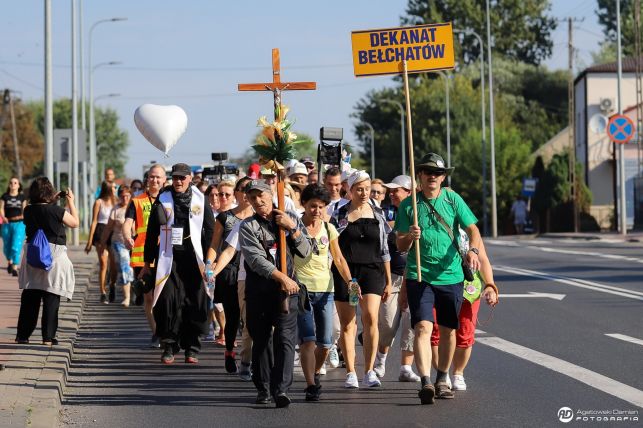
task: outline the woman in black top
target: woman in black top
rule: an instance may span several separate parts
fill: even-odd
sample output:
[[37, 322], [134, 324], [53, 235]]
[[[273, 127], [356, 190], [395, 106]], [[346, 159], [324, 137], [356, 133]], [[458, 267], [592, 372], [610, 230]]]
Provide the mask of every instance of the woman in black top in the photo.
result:
[[23, 221], [23, 211], [26, 204], [25, 198], [22, 192], [22, 186], [17, 177], [12, 177], [9, 182], [6, 192], [1, 196], [0, 203], [0, 215], [2, 226], [3, 252], [8, 262], [7, 272], [15, 276], [19, 275], [15, 266], [20, 265], [20, 259], [22, 247], [25, 239], [25, 227]]
[[[387, 238], [390, 228], [383, 215], [382, 210], [370, 201], [370, 177], [365, 171], [356, 171], [348, 177], [349, 190], [351, 194], [351, 202], [335, 210], [332, 216], [331, 221], [338, 231], [340, 248], [361, 291], [360, 307], [363, 327], [365, 370], [364, 383], [369, 387], [379, 387], [381, 384], [373, 370], [378, 341], [378, 317], [380, 302], [387, 299], [391, 291], [390, 257], [387, 242]], [[340, 343], [346, 363], [347, 373], [345, 388], [359, 388], [355, 364], [356, 307], [349, 304], [349, 285], [337, 274], [337, 270], [333, 268], [335, 289], [335, 300], [341, 327]]]
[[[27, 343], [36, 326], [41, 300], [43, 305], [43, 312], [41, 322], [43, 345], [51, 345], [56, 343], [56, 334], [58, 323], [58, 312], [61, 296], [68, 299], [72, 298], [75, 282], [73, 266], [67, 255], [65, 227], [75, 228], [80, 225], [72, 191], [68, 189], [66, 193], [56, 193], [50, 181], [45, 177], [39, 177], [32, 182], [29, 191], [29, 204], [24, 211], [24, 221], [26, 228], [27, 242], [31, 242], [39, 228], [43, 231], [49, 244], [53, 262], [49, 271], [27, 264], [27, 257], [23, 258], [19, 274], [19, 286], [22, 291], [16, 338], [16, 343]], [[69, 211], [55, 204], [61, 197], [65, 198]]]

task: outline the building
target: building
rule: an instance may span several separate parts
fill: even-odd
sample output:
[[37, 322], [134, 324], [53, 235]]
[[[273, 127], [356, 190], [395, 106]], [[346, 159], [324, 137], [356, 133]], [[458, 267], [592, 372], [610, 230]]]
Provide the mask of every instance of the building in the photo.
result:
[[[617, 79], [617, 62], [605, 64], [592, 66], [582, 71], [574, 81], [575, 146], [576, 160], [584, 165], [585, 181], [592, 193], [593, 199], [590, 213], [604, 230], [609, 228], [618, 217], [618, 180], [617, 175], [618, 151], [607, 135], [607, 120], [618, 112]], [[641, 175], [641, 152], [637, 134], [629, 143], [624, 145], [625, 161], [627, 228], [632, 228], [635, 223], [635, 207], [638, 213], [642, 213], [643, 199], [641, 192], [635, 192], [635, 183]], [[621, 101], [623, 113], [637, 123], [636, 70], [636, 59], [627, 57], [623, 61], [622, 70]], [[640, 224], [642, 220], [639, 214], [636, 223]], [[639, 201], [635, 203], [635, 193]]]

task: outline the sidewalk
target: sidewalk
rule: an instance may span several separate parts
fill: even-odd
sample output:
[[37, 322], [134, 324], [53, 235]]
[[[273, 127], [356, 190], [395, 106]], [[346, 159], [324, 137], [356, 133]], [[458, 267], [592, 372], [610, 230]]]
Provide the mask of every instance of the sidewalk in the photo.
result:
[[2, 259], [0, 274], [0, 427], [51, 427], [56, 426], [75, 340], [90, 281], [96, 271], [97, 261], [94, 253], [85, 254], [80, 247], [69, 247], [69, 256], [75, 268], [76, 284], [72, 302], [62, 299], [59, 312], [58, 345], [51, 347], [40, 346], [41, 337], [40, 323], [31, 338], [32, 345], [18, 345], [14, 343], [21, 291], [18, 287], [17, 277], [13, 277], [6, 272], [6, 260]]
[[565, 233], [548, 233], [539, 235], [538, 237], [549, 239], [563, 238], [564, 239], [575, 239], [591, 241], [627, 242], [639, 243], [643, 242], [643, 231], [628, 231], [628, 233], [624, 236], [616, 232], [611, 232], [575, 233], [571, 232]]

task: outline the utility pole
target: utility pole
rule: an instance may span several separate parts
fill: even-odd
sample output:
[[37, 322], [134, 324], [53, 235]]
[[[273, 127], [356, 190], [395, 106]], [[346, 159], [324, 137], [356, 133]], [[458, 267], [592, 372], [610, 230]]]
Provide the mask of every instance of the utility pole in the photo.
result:
[[573, 29], [573, 22], [583, 22], [577, 18], [567, 17], [568, 27], [568, 117], [569, 155], [570, 198], [572, 202], [573, 212], [573, 228], [576, 233], [580, 232], [580, 209], [579, 204], [580, 200], [579, 183], [579, 179], [576, 175], [576, 160], [575, 137], [574, 96], [574, 72], [573, 68], [574, 62]]
[[20, 158], [19, 153], [19, 148], [17, 130], [14, 108], [13, 103], [13, 98], [10, 90], [6, 90], [5, 93], [9, 100], [9, 108], [11, 117], [13, 138], [14, 147], [15, 167], [15, 172], [18, 179], [21, 184], [22, 182], [22, 170]]
[[486, 0], [486, 13], [487, 35], [488, 62], [489, 98], [490, 130], [490, 159], [491, 179], [492, 227], [492, 237], [495, 238], [498, 236], [497, 221], [497, 203], [496, 180], [495, 147], [495, 132], [494, 109], [493, 82], [493, 74], [491, 48], [491, 35], [490, 12], [489, 0]]
[[636, 127], [637, 131], [637, 155], [638, 161], [637, 163], [638, 177], [641, 178], [641, 156], [642, 144], [641, 133], [643, 130], [643, 89], [641, 79], [641, 40], [640, 33], [641, 29], [640, 22], [640, 0], [635, 0], [635, 41], [636, 63], [636, 74], [635, 78], [636, 82], [636, 93], [637, 115]]
[[[619, 160], [618, 167], [619, 189], [619, 218], [620, 234], [624, 236], [627, 234], [626, 196], [625, 187], [625, 173], [624, 144], [618, 144], [618, 156]], [[618, 111], [619, 115], [622, 115], [623, 111], [621, 91], [622, 87], [622, 60], [621, 37], [621, 27], [620, 4], [620, 0], [616, 0], [617, 22], [617, 97]]]
[[44, 130], [45, 140], [45, 169], [44, 167], [45, 176], [53, 181], [54, 175], [53, 142], [53, 94], [52, 71], [52, 51], [51, 10], [51, 0], [45, 0], [45, 50], [44, 54], [45, 60], [45, 80], [44, 84], [45, 88], [45, 96], [44, 94], [45, 104], [44, 109], [45, 113], [44, 117], [45, 126]]
[[[77, 25], [76, 12], [77, 0], [71, 0], [71, 15], [72, 24], [71, 39], [72, 58], [71, 65], [72, 109], [72, 153], [70, 153], [69, 160], [72, 164], [71, 171], [72, 171], [70, 183], [70, 187], [77, 196], [80, 197], [79, 185], [79, 169], [78, 130], [77, 95], [77, 80], [76, 76], [77, 66], [76, 62], [77, 58], [77, 40], [76, 31]], [[72, 229], [73, 245], [79, 245], [79, 232], [78, 228]]]

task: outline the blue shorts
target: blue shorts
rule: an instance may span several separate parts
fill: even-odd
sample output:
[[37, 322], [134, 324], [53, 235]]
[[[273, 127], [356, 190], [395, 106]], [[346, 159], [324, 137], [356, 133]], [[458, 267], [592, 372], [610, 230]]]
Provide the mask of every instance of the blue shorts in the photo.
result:
[[334, 300], [332, 292], [308, 292], [309, 298], [312, 308], [311, 312], [310, 310], [298, 315], [297, 321], [299, 338], [302, 343], [315, 340], [317, 345], [327, 349], [331, 347], [332, 343], [333, 322], [334, 312]]
[[135, 280], [133, 269], [130, 265], [130, 254], [128, 250], [123, 243], [119, 242], [112, 242], [112, 247], [114, 251], [115, 260], [117, 268], [118, 275], [117, 282], [118, 285], [125, 285], [130, 283]]
[[435, 307], [437, 318], [437, 323], [441, 326], [454, 329], [459, 328], [459, 314], [463, 299], [463, 282], [449, 285], [432, 285], [425, 282], [418, 283], [416, 280], [407, 279], [406, 284], [409, 308], [411, 316], [411, 321], [413, 328], [419, 321], [426, 321], [435, 322], [433, 315], [433, 308]]

